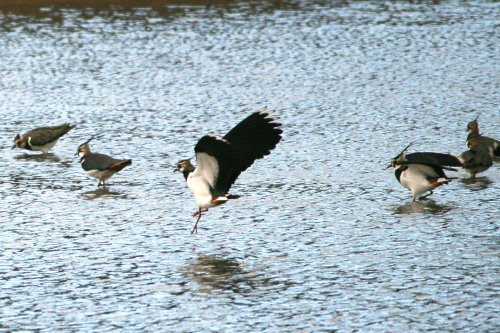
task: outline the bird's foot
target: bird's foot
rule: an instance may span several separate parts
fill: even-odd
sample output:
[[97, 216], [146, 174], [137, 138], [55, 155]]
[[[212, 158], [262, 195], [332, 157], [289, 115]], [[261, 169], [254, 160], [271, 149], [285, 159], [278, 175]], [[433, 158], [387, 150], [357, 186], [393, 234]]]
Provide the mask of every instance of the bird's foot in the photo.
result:
[[425, 195], [420, 197], [419, 200], [424, 200], [428, 199], [429, 196], [433, 194], [433, 191], [430, 191], [429, 193]]

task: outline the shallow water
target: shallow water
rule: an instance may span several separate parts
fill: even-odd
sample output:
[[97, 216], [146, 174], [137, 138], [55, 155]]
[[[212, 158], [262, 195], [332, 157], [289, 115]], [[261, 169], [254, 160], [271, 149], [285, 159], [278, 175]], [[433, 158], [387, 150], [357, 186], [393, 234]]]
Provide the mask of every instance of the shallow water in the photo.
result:
[[[498, 163], [472, 182], [462, 170], [452, 174], [459, 179], [436, 190], [430, 200], [412, 203], [410, 192], [399, 185], [387, 164], [408, 142], [417, 141], [409, 151], [437, 151], [458, 154], [465, 149], [465, 125], [481, 112], [479, 120], [483, 133], [499, 138], [498, 4], [482, 1], [459, 2], [295, 1], [287, 4], [220, 2], [215, 5], [109, 6], [94, 8], [45, 6], [27, 9], [5, 8], [0, 13], [0, 103], [2, 146], [0, 164], [0, 241], [3, 248], [0, 263], [0, 331], [121, 331], [126, 332], [153, 331], [255, 331], [282, 332], [353, 331], [376, 332], [429, 331], [492, 332], [498, 328], [500, 170]], [[211, 211], [201, 220], [198, 235], [191, 236], [195, 203], [181, 175], [173, 172], [177, 160], [192, 157], [195, 141], [208, 132], [222, 135], [252, 111], [264, 106], [275, 109], [284, 126], [284, 138], [275, 151], [243, 173], [231, 191], [243, 197]], [[75, 156], [77, 146], [95, 134], [92, 150], [134, 160], [132, 164], [110, 179], [108, 190], [98, 190], [97, 181], [84, 175]], [[10, 149], [12, 137], [33, 127], [67, 122], [78, 124], [47, 156]]]

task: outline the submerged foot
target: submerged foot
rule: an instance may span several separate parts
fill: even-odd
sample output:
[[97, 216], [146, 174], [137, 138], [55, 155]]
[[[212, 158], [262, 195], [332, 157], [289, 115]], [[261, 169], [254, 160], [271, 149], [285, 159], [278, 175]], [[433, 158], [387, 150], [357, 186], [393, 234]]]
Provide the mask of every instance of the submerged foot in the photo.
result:
[[420, 197], [419, 200], [426, 200], [429, 196], [433, 194], [433, 191], [430, 191], [429, 193], [425, 195]]

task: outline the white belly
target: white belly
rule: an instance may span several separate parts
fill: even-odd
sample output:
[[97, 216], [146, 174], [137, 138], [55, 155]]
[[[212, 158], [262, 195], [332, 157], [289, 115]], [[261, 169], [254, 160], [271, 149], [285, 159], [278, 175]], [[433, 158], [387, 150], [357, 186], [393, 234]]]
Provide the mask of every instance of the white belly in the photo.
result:
[[45, 153], [49, 153], [47, 152], [57, 143], [58, 139], [55, 140], [42, 146], [33, 146], [32, 144], [31, 149], [34, 151], [41, 151]]
[[102, 171], [94, 170], [88, 170], [90, 171], [86, 171], [86, 174], [97, 179], [102, 180], [106, 180], [110, 178], [114, 173], [114, 172], [107, 170]]
[[198, 175], [194, 172], [190, 173], [187, 179], [187, 184], [192, 193], [193, 193], [198, 206], [198, 207], [203, 209], [210, 208], [215, 206], [212, 201], [212, 195], [210, 191], [210, 187], [208, 183], [202, 176]]
[[426, 177], [428, 176], [433, 177], [438, 177], [437, 173], [431, 168], [427, 166], [421, 165], [411, 165], [404, 171], [403, 171], [400, 177], [400, 181], [403, 186], [411, 190], [413, 196], [417, 197], [422, 194], [433, 189], [434, 187], [429, 181]]

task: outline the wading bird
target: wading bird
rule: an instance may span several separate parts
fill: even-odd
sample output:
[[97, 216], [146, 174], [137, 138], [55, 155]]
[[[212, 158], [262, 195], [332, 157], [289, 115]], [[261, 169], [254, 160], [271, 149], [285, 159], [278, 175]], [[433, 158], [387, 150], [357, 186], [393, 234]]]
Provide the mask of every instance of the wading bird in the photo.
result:
[[75, 127], [75, 125], [67, 123], [56, 126], [40, 127], [29, 131], [21, 135], [18, 133], [13, 141], [14, 144], [11, 149], [18, 148], [35, 151], [41, 151], [46, 154], [47, 154], [52, 147], [57, 143], [58, 139]]
[[[396, 156], [391, 160], [391, 164], [387, 168], [392, 166], [395, 170], [395, 175], [400, 184], [410, 190], [413, 195], [413, 201], [416, 201], [417, 198], [424, 199], [433, 194], [434, 189], [444, 184], [448, 184], [453, 179], [446, 176], [444, 170], [458, 171], [451, 166], [461, 167], [462, 163], [457, 157], [447, 154], [428, 152], [417, 152], [405, 155], [404, 152], [413, 144], [410, 144], [405, 148]], [[420, 196], [428, 191], [428, 195]]]
[[463, 168], [467, 170], [470, 174], [472, 179], [474, 179], [477, 173], [484, 172], [492, 166], [495, 159], [500, 157], [500, 142], [492, 138], [480, 135], [478, 121], [479, 114], [475, 119], [467, 124], [467, 130], [468, 134], [466, 144], [469, 149], [460, 155], [461, 162], [463, 163]]
[[92, 153], [88, 144], [93, 138], [92, 136], [91, 138], [79, 146], [75, 155], [79, 155], [81, 165], [84, 171], [90, 176], [99, 179], [98, 187], [102, 186], [106, 187], [105, 181], [113, 175], [127, 166], [132, 164], [132, 159], [116, 159], [104, 154], [96, 153]]

